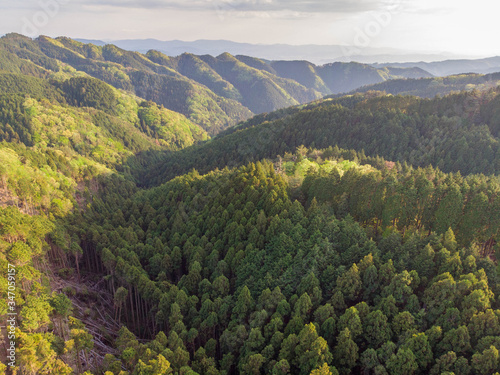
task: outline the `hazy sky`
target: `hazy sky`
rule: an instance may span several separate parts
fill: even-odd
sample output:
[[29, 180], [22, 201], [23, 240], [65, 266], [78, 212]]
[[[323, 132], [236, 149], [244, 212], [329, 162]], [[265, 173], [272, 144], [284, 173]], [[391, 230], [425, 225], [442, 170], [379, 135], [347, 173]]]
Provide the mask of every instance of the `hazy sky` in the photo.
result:
[[500, 55], [500, 43], [496, 40], [500, 33], [499, 2], [494, 0], [249, 0], [23, 0], [0, 0], [0, 34], [18, 32], [32, 36], [38, 34], [95, 39], [128, 39], [151, 38], [166, 40], [227, 39], [241, 42], [260, 43], [317, 44], [343, 44], [374, 47], [391, 47], [400, 49], [442, 52], [448, 51], [462, 55]]

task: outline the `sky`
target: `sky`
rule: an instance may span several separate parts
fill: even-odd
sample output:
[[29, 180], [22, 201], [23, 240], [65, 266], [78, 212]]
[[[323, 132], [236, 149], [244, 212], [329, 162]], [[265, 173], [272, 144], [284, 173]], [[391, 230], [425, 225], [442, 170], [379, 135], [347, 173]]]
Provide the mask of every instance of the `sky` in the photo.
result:
[[0, 34], [16, 32], [33, 37], [39, 35], [106, 40], [153, 38], [161, 40], [173, 40], [222, 39], [240, 42], [268, 44], [296, 44], [346, 45], [358, 47], [391, 48], [427, 52], [448, 52], [463, 56], [487, 56], [500, 55], [500, 43], [494, 41], [500, 33], [498, 18], [500, 2], [489, 0], [466, 1], [462, 0], [13, 0], [0, 0]]

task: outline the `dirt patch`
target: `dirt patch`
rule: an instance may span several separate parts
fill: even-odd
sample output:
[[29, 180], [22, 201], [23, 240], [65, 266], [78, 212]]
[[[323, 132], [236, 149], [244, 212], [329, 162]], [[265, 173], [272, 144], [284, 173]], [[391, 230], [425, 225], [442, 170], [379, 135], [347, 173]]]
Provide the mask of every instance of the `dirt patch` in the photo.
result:
[[[72, 316], [82, 321], [88, 331], [94, 338], [94, 348], [89, 355], [89, 363], [84, 365], [91, 369], [96, 369], [101, 365], [105, 354], [118, 354], [113, 347], [113, 343], [118, 336], [118, 332], [121, 327], [120, 322], [114, 320], [113, 313], [114, 309], [112, 296], [105, 287], [103, 278], [95, 275], [83, 275], [79, 281], [76, 275], [64, 279], [51, 269], [51, 287], [53, 291], [66, 294], [71, 299], [73, 306], [73, 311]], [[67, 332], [61, 332], [61, 336], [67, 338], [70, 336], [69, 329], [67, 325]]]
[[31, 207], [30, 207], [22, 201], [16, 196], [8, 189], [4, 188], [0, 188], [0, 207], [10, 207], [8, 206], [16, 207], [23, 213], [29, 215], [35, 215], [39, 213], [38, 211]]
[[[87, 204], [91, 202], [94, 196], [98, 194], [99, 189], [99, 185], [96, 178], [91, 180], [81, 181], [77, 183], [75, 194], [75, 198], [80, 209], [84, 210], [86, 208]], [[85, 189], [88, 189], [90, 196], [86, 196]]]

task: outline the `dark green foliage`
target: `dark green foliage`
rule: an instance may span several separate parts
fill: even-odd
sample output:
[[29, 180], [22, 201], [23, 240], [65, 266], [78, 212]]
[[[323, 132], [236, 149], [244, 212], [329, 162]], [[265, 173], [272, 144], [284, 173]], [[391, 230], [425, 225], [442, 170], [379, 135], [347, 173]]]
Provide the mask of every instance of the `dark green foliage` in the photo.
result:
[[[125, 190], [117, 196], [117, 187], [124, 183], [112, 178], [103, 184], [103, 200], [85, 215], [89, 226], [107, 240], [87, 243], [97, 254], [110, 251], [119, 262], [105, 266], [116, 283], [132, 290], [134, 297], [124, 310], [124, 319], [135, 332], [146, 338], [153, 334], [155, 325], [169, 335], [177, 335], [179, 344], [197, 353], [185, 362], [199, 369], [202, 362], [201, 347], [215, 359], [214, 366], [236, 366], [239, 372], [284, 371], [307, 374], [326, 363], [347, 374], [362, 368], [394, 374], [425, 373], [439, 365], [436, 361], [448, 352], [454, 352], [459, 358], [449, 368], [465, 372], [474, 357], [478, 363], [495, 356], [489, 350], [490, 341], [481, 341], [481, 352], [475, 355], [480, 338], [497, 334], [498, 319], [483, 295], [492, 295], [500, 286], [496, 277], [486, 279], [480, 271], [465, 275], [463, 268], [453, 268], [454, 275], [442, 270], [439, 256], [428, 249], [434, 247], [459, 259], [468, 252], [459, 248], [450, 229], [443, 236], [415, 230], [404, 237], [397, 234], [397, 224], [391, 235], [377, 236], [374, 243], [351, 217], [326, 221], [328, 206], [314, 200], [306, 211], [299, 203], [290, 201], [286, 176], [277, 175], [271, 163], [251, 163], [236, 170], [225, 170], [201, 176], [195, 171], [155, 188], [132, 195]], [[151, 267], [156, 256], [171, 265], [160, 274]], [[425, 285], [413, 267], [417, 256], [425, 272]], [[349, 169], [341, 179], [354, 186], [370, 187], [351, 178]], [[164, 245], [155, 252], [147, 249], [159, 240]], [[322, 282], [328, 272], [332, 272], [332, 285]], [[361, 174], [374, 173], [372, 169], [353, 168]], [[123, 215], [117, 216], [113, 208], [117, 205], [123, 208]], [[190, 332], [198, 332], [197, 340], [188, 339]], [[135, 231], [137, 240], [131, 241], [129, 231]], [[132, 284], [128, 281], [131, 276], [138, 280]], [[304, 160], [296, 162], [298, 171]], [[424, 266], [437, 261], [436, 267]], [[391, 182], [396, 189], [398, 179]], [[389, 171], [387, 177], [396, 175]]]
[[[430, 100], [398, 96], [382, 96], [378, 93], [358, 94], [349, 99], [343, 98], [309, 105], [300, 110], [296, 108], [267, 116], [261, 116], [218, 136], [214, 141], [174, 155], [164, 155], [161, 162], [153, 166], [147, 175], [140, 178], [159, 184], [179, 174], [185, 173], [194, 167], [205, 173], [217, 167], [227, 166], [231, 167], [266, 158], [273, 158], [294, 152], [301, 145], [316, 148], [338, 147], [357, 150], [357, 153], [344, 153], [343, 158], [373, 164], [376, 158], [365, 157], [378, 155], [389, 161], [403, 163], [422, 168], [431, 165], [445, 172], [459, 172], [463, 175], [482, 173], [487, 174], [498, 174], [500, 170], [500, 144], [496, 135], [496, 119], [488, 123], [478, 114], [499, 96], [497, 89], [456, 94]], [[444, 202], [441, 208], [444, 219], [453, 206], [445, 206], [454, 202]], [[456, 219], [452, 216], [449, 223], [442, 220], [442, 228]]]
[[64, 104], [65, 100], [63, 93], [57, 89], [57, 85], [53, 82], [44, 79], [28, 76], [30, 75], [5, 73], [0, 72], [0, 84], [2, 94], [27, 94], [38, 99], [46, 99], [59, 102]]
[[116, 114], [116, 107], [118, 103], [113, 91], [109, 86], [100, 80], [86, 77], [79, 77], [67, 80], [62, 83], [62, 89], [65, 93], [68, 101], [71, 105], [83, 107], [91, 107], [102, 110], [111, 114]]
[[[473, 88], [480, 88], [497, 85], [500, 80], [500, 74], [496, 73], [483, 75], [469, 73], [471, 74], [462, 74], [445, 77], [433, 77], [425, 76], [398, 78], [382, 82], [369, 85], [355, 89], [350, 93], [362, 93], [370, 91], [382, 91], [394, 95], [411, 95], [426, 98], [432, 98], [438, 95], [446, 95], [450, 93], [465, 90], [470, 90]], [[392, 70], [392, 74], [397, 76], [396, 68], [388, 68]]]

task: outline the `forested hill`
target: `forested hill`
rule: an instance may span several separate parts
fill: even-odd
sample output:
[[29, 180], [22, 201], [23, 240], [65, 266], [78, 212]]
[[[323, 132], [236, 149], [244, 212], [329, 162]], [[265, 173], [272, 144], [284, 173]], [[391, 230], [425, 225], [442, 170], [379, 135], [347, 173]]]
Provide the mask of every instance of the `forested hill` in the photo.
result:
[[64, 37], [54, 39], [42, 36], [34, 40], [17, 34], [8, 34], [0, 39], [0, 70], [33, 75], [39, 77], [59, 79], [72, 74], [75, 69], [102, 80], [119, 89], [123, 89], [164, 106], [168, 109], [181, 113], [213, 135], [219, 131], [252, 115], [312, 101], [328, 94], [350, 91], [364, 85], [381, 82], [394, 78], [431, 77], [429, 73], [417, 68], [374, 68], [368, 65], [353, 63], [339, 63], [317, 66], [304, 61], [288, 62], [267, 62], [254, 58], [242, 56], [235, 57], [226, 53], [216, 57], [185, 54], [175, 57], [170, 57], [156, 51], [150, 51], [146, 54], [127, 51], [112, 45], [99, 46], [81, 43]]
[[[370, 91], [383, 91], [389, 94], [411, 95], [426, 98], [432, 98], [438, 95], [442, 96], [454, 92], [459, 92], [465, 90], [470, 91], [474, 89], [482, 90], [495, 87], [500, 84], [500, 73], [482, 74], [469, 74], [461, 74], [444, 77], [409, 79], [395, 79], [358, 88], [348, 94], [360, 93]], [[343, 95], [328, 96], [331, 97], [339, 97]]]
[[143, 55], [118, 49], [114, 46], [98, 47], [79, 43], [67, 38], [54, 39], [46, 37], [40, 37], [34, 40], [17, 34], [9, 34], [0, 39], [0, 69], [10, 72], [21, 73], [47, 79], [53, 79], [58, 81], [77, 76], [88, 75], [107, 83], [116, 88], [154, 102], [170, 110], [184, 115], [192, 122], [202, 127], [212, 135], [223, 129], [251, 116], [251, 111], [229, 95], [221, 96], [215, 93], [205, 86], [187, 78], [169, 67], [153, 62]]
[[[480, 177], [465, 180], [458, 175], [446, 175], [431, 168], [415, 170], [381, 162], [379, 168], [346, 161], [334, 150], [301, 150], [276, 165], [257, 162], [232, 170], [215, 171], [201, 177], [195, 171], [154, 189], [141, 191], [117, 177], [102, 184], [102, 195], [89, 210], [73, 219], [74, 230], [81, 236], [85, 259], [81, 262], [102, 271], [109, 289], [114, 291], [115, 306], [124, 323], [116, 341], [117, 353], [105, 357], [104, 368], [116, 375], [123, 366], [135, 373], [160, 367], [173, 373], [222, 374], [336, 374], [387, 373], [396, 375], [417, 374], [492, 374], [499, 369], [498, 355], [500, 331], [498, 301], [500, 279], [490, 255], [491, 236], [498, 236], [499, 179]], [[306, 207], [292, 196], [305, 198]], [[456, 209], [467, 201], [465, 212]], [[482, 246], [473, 245], [487, 238]]]
[[264, 61], [256, 58], [245, 56], [235, 56], [241, 61], [250, 66], [267, 71], [281, 77], [292, 79], [307, 87], [313, 88], [324, 95], [342, 93], [348, 92], [356, 88], [389, 80], [395, 79], [418, 78], [431, 78], [431, 74], [419, 68], [394, 68], [390, 67], [378, 68], [374, 68], [368, 65], [354, 62], [347, 63], [337, 62], [318, 66], [306, 61]]
[[459, 60], [451, 60], [428, 62], [413, 62], [403, 63], [381, 64], [372, 64], [376, 67], [383, 67], [389, 65], [395, 67], [409, 68], [410, 67], [417, 67], [425, 70], [437, 76], [446, 76], [468, 72], [483, 73], [483, 74], [496, 72], [500, 70], [500, 56], [496, 56], [482, 59], [470, 60], [465, 59]]
[[394, 96], [376, 92], [371, 92], [327, 100], [259, 116], [225, 132], [207, 143], [191, 147], [174, 154], [144, 154], [130, 161], [143, 164], [140, 170], [140, 180], [155, 184], [160, 184], [193, 168], [205, 173], [215, 168], [230, 167], [265, 158], [273, 158], [295, 150], [299, 146], [324, 148], [334, 145], [394, 161], [422, 167], [432, 165], [448, 172], [500, 174], [500, 122], [499, 111], [500, 91], [495, 89], [480, 91], [463, 92], [433, 99], [424, 99], [407, 96]]

